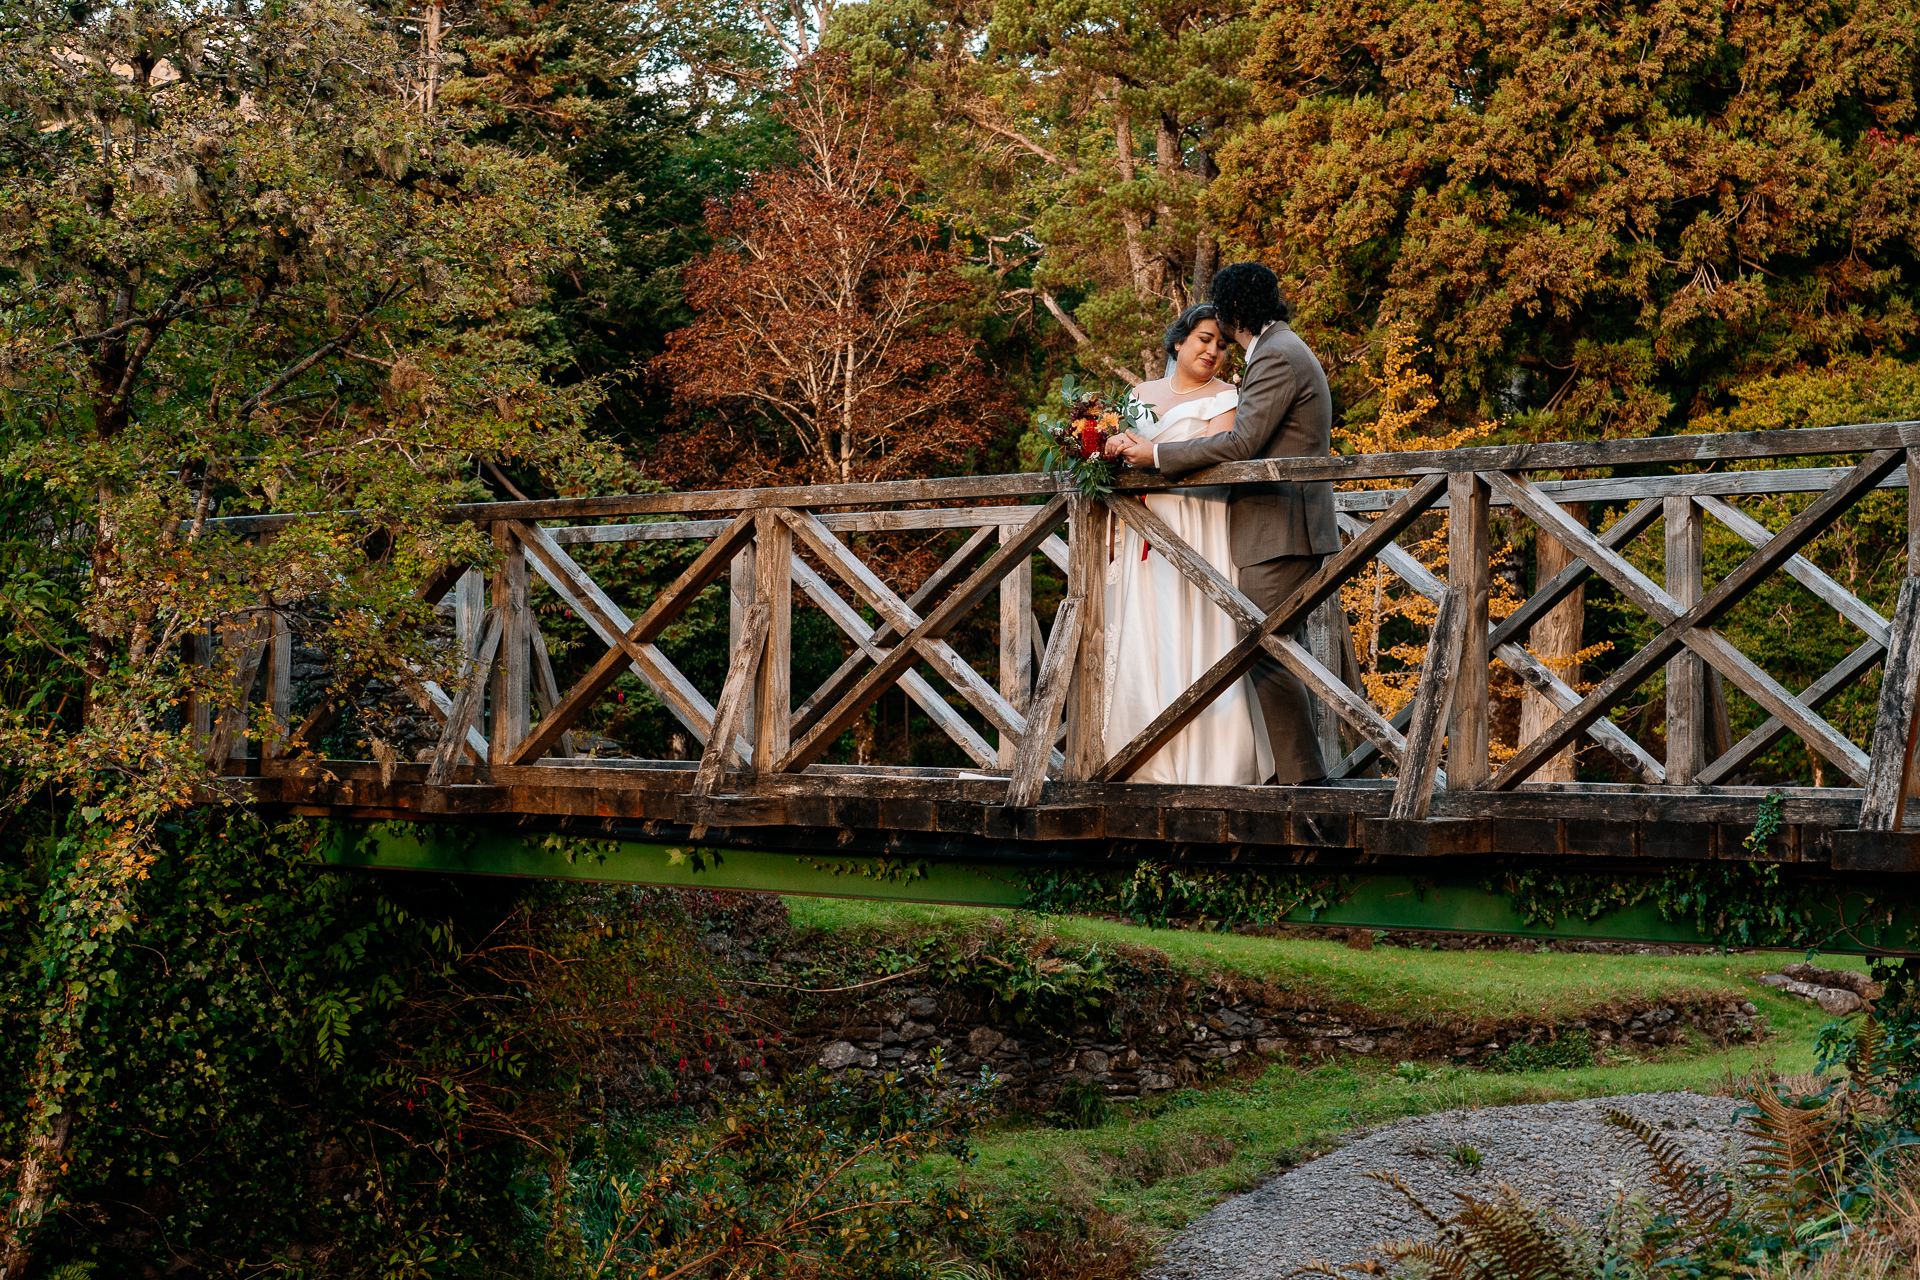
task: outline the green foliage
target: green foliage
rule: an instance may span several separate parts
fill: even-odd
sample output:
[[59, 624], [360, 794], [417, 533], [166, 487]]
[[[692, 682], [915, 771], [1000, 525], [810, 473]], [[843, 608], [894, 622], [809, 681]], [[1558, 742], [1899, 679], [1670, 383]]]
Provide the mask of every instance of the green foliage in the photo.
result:
[[[167, 852], [150, 867], [139, 907], [57, 969], [47, 963], [83, 838], [53, 840], [38, 866], [0, 860], [0, 1143], [19, 1145], [32, 1118], [28, 1093], [51, 994], [78, 980], [91, 989], [74, 1020], [86, 1046], [56, 1079], [72, 1115], [63, 1211], [42, 1232], [49, 1265], [96, 1264], [107, 1274], [137, 1274], [152, 1256], [136, 1234], [92, 1231], [86, 1223], [165, 1220], [171, 1250], [209, 1270], [240, 1268], [294, 1250], [332, 1250], [334, 1275], [372, 1275], [438, 1258], [436, 1266], [511, 1265], [518, 1244], [501, 1228], [510, 1184], [521, 1162], [578, 1140], [607, 1079], [671, 1068], [726, 1016], [672, 899], [602, 887], [416, 877], [383, 882], [320, 868], [318, 823], [263, 827], [242, 815], [200, 814], [163, 831]], [[667, 1069], [635, 1102], [670, 1096], [675, 1074]]]
[[1524, 868], [1511, 869], [1483, 882], [1489, 892], [1504, 892], [1528, 925], [1553, 925], [1562, 920], [1594, 920], [1611, 912], [1651, 903], [1665, 921], [1685, 921], [1704, 935], [1730, 947], [1816, 947], [1842, 932], [1866, 938], [1891, 921], [1896, 900], [1872, 889], [1849, 889], [1844, 894], [1825, 886], [1781, 878], [1780, 864], [1745, 862], [1684, 863], [1655, 875], [1621, 876]]
[[1349, 877], [1296, 875], [1282, 872], [1191, 870], [1175, 865], [1143, 860], [1130, 875], [1079, 870], [1048, 870], [1029, 876], [1027, 908], [1044, 914], [1092, 914], [1116, 911], [1152, 928], [1170, 928], [1177, 920], [1201, 929], [1221, 929], [1244, 923], [1260, 925], [1275, 923], [1304, 908], [1309, 920], [1350, 897], [1355, 886]]
[[1591, 1034], [1585, 1029], [1575, 1029], [1543, 1043], [1516, 1043], [1491, 1056], [1487, 1063], [1488, 1070], [1515, 1073], [1554, 1070], [1573, 1070], [1593, 1066], [1594, 1050]]
[[1068, 1080], [1062, 1084], [1052, 1106], [1042, 1116], [1056, 1127], [1074, 1129], [1099, 1128], [1113, 1116], [1114, 1107], [1105, 1087], [1095, 1081]]
[[1010, 1019], [1019, 1025], [1042, 1022], [1052, 1025], [1074, 1025], [1099, 1010], [1114, 990], [1114, 978], [1102, 949], [1095, 943], [1080, 951], [1069, 950], [1054, 937], [1016, 928], [977, 934], [937, 936], [923, 944], [919, 959], [936, 981], [979, 990], [989, 1000], [992, 1017]]
[[550, 1256], [590, 1275], [798, 1275], [845, 1280], [905, 1280], [936, 1274], [942, 1241], [973, 1237], [986, 1228], [981, 1198], [945, 1182], [911, 1181], [910, 1170], [931, 1154], [970, 1162], [970, 1135], [986, 1112], [989, 1080], [954, 1088], [937, 1060], [924, 1080], [891, 1073], [871, 1082], [837, 1081], [816, 1068], [728, 1103], [717, 1118], [675, 1141], [648, 1167], [623, 1169], [605, 1158], [576, 1169], [559, 1204], [539, 1203], [528, 1214], [537, 1223], [566, 1222], [568, 1234], [546, 1233]]

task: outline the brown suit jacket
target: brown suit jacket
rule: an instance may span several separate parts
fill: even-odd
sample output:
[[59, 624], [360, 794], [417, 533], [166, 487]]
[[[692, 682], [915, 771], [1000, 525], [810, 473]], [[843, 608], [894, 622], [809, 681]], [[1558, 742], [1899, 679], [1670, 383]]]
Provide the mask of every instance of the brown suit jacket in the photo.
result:
[[[1225, 433], [1161, 445], [1157, 457], [1162, 473], [1175, 480], [1215, 464], [1257, 458], [1327, 457], [1331, 451], [1332, 405], [1325, 373], [1311, 350], [1285, 321], [1275, 322], [1255, 344], [1253, 355], [1242, 377], [1234, 427]], [[1244, 566], [1284, 556], [1325, 555], [1340, 550], [1331, 482], [1279, 482], [1235, 485], [1229, 500], [1229, 540], [1235, 565]]]

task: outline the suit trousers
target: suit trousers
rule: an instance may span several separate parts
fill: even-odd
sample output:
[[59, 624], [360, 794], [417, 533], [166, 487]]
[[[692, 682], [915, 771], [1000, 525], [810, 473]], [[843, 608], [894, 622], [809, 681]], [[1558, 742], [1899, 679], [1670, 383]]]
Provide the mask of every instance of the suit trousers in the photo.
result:
[[[1250, 674], [1270, 740], [1277, 784], [1289, 785], [1325, 777], [1328, 765], [1322, 760], [1308, 692], [1301, 680], [1271, 656], [1265, 656]], [[1324, 557], [1316, 555], [1282, 556], [1238, 568], [1238, 587], [1262, 612], [1271, 612], [1318, 571]], [[1305, 644], [1305, 618], [1290, 634], [1298, 642]]]

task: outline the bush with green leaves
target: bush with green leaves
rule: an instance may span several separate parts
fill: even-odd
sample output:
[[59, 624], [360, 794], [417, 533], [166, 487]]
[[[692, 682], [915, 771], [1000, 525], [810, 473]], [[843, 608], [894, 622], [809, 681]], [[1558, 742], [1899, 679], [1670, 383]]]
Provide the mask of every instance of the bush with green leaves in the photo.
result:
[[[948, 1080], [938, 1056], [924, 1079], [891, 1072], [877, 1078], [835, 1078], [817, 1068], [736, 1098], [714, 1119], [674, 1139], [646, 1168], [621, 1168], [618, 1159], [602, 1158], [575, 1169], [557, 1198], [528, 1204], [528, 1221], [541, 1223], [552, 1262], [581, 1277], [687, 1277], [804, 1276], [818, 1280], [918, 1280], [940, 1274], [949, 1247], [987, 1240], [984, 1201], [947, 1181], [910, 1177], [913, 1167], [930, 1155], [947, 1154], [964, 1163], [971, 1159], [970, 1133], [988, 1112], [989, 1077], [959, 1086]], [[567, 1225], [564, 1233], [544, 1229], [553, 1222]]]
[[1200, 929], [1219, 929], [1241, 924], [1273, 924], [1305, 907], [1309, 920], [1352, 895], [1352, 884], [1346, 877], [1235, 869], [1231, 871], [1193, 868], [1148, 860], [1138, 863], [1130, 874], [1076, 870], [1039, 872], [1028, 879], [1027, 909], [1042, 913], [1119, 913], [1151, 928], [1166, 928], [1185, 921]]
[[987, 998], [990, 1016], [1023, 1025], [1034, 1023], [1071, 1026], [1099, 1012], [1114, 990], [1114, 976], [1098, 943], [1081, 950], [1065, 949], [1055, 937], [1019, 927], [975, 934], [938, 936], [922, 944], [921, 961], [934, 979], [947, 985], [974, 988]]

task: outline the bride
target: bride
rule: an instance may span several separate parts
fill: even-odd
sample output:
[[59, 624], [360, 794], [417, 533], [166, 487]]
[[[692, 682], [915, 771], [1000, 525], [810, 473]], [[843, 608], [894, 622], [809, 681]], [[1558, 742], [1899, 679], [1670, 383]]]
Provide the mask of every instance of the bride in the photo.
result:
[[[1111, 750], [1129, 742], [1241, 638], [1238, 629], [1226, 614], [1132, 528], [1126, 526], [1108, 568], [1106, 614], [1107, 707], [1104, 738]], [[1134, 432], [1157, 444], [1190, 439], [1231, 430], [1239, 394], [1214, 375], [1227, 353], [1213, 305], [1189, 307], [1166, 332], [1165, 348], [1170, 362], [1168, 377], [1138, 385], [1132, 395], [1144, 408]], [[1131, 776], [1133, 782], [1221, 785], [1261, 783], [1274, 771], [1272, 752], [1249, 678], [1241, 677]], [[1228, 530], [1226, 486], [1202, 486], [1143, 496], [1147, 505], [1170, 529], [1223, 574], [1234, 577]]]

